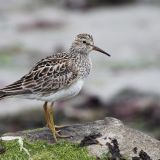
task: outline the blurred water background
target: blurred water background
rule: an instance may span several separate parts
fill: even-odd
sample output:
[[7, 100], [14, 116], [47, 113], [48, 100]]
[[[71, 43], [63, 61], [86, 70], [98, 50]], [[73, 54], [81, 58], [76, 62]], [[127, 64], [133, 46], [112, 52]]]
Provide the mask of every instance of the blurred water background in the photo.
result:
[[[93, 69], [90, 77], [88, 78], [82, 91], [78, 96], [70, 100], [56, 103], [55, 112], [55, 119], [58, 124], [68, 124], [102, 119], [106, 116], [110, 116], [118, 118], [128, 125], [141, 130], [159, 139], [160, 139], [160, 0], [61, 0], [0, 0], [0, 89], [6, 85], [15, 81], [28, 72], [36, 62], [45, 57], [59, 51], [67, 50], [70, 46], [76, 34], [81, 33], [89, 33], [93, 35], [96, 45], [105, 50], [112, 55], [110, 59], [102, 54], [92, 53]], [[43, 114], [43, 103], [34, 100], [14, 99], [7, 99], [0, 102], [0, 134], [7, 132], [40, 127], [45, 125]]]

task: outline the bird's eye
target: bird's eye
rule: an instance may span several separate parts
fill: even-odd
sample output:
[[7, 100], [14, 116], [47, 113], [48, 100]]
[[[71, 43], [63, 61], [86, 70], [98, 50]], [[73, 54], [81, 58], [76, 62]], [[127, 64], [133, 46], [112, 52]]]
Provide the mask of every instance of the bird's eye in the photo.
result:
[[83, 43], [86, 43], [86, 41], [83, 41]]

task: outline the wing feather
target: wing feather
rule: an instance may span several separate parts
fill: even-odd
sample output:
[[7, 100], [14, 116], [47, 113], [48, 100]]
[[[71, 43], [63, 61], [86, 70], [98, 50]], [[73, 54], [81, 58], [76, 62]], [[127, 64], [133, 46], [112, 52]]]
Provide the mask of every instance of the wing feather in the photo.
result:
[[10, 85], [2, 89], [3, 93], [7, 94], [8, 95], [30, 94], [43, 94], [41, 95], [49, 94], [70, 85], [76, 81], [78, 77], [78, 71], [76, 67], [73, 63], [69, 56], [67, 56], [64, 53], [61, 57], [58, 53], [56, 58], [56, 56], [51, 56], [41, 60], [41, 61], [37, 63], [35, 67], [26, 75], [21, 78], [21, 79]]

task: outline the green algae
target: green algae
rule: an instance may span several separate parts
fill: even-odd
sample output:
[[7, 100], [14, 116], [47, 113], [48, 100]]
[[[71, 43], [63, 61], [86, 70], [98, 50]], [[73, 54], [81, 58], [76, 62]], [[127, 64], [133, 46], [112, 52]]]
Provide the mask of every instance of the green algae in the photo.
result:
[[[30, 154], [30, 160], [96, 160], [96, 158], [89, 156], [86, 148], [84, 147], [79, 147], [78, 144], [68, 143], [70, 142], [61, 141], [56, 144], [48, 144], [47, 142], [39, 141], [32, 142], [25, 140], [24, 141], [24, 146], [28, 151]], [[5, 152], [1, 154], [0, 155], [0, 160], [29, 160], [29, 156], [23, 151], [24, 150], [20, 151], [20, 147], [17, 140], [12, 140], [14, 141], [6, 141], [1, 142], [1, 147], [2, 145], [4, 149], [5, 147]]]

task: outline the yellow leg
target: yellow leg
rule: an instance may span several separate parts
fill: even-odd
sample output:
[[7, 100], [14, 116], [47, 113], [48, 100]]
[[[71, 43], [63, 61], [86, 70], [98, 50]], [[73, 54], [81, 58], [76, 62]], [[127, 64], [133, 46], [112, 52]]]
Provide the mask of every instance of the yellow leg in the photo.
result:
[[43, 106], [45, 119], [47, 124], [48, 129], [49, 127], [48, 122], [49, 122], [47, 110], [47, 102], [45, 102]]
[[[60, 129], [68, 127], [68, 125], [55, 125], [56, 130], [57, 129]], [[54, 103], [52, 101], [51, 105], [52, 109], [52, 113], [53, 111]]]
[[[50, 116], [49, 115], [51, 123], [52, 124], [54, 124], [54, 117], [53, 114], [54, 116], [53, 112], [53, 108], [54, 104], [53, 102], [49, 108], [49, 112]], [[72, 136], [64, 135], [60, 135], [58, 132], [61, 130], [57, 131], [56, 130], [56, 129], [55, 130], [56, 137], [63, 138], [67, 138]], [[54, 128], [58, 128], [57, 129], [63, 128], [66, 126], [56, 126], [54, 125]]]
[[55, 141], [56, 142], [57, 142], [56, 133], [55, 127], [52, 115], [52, 110], [51, 106], [47, 106], [47, 102], [45, 102], [43, 107], [44, 109], [46, 122], [48, 127], [51, 131], [53, 135], [53, 137]]
[[55, 126], [54, 121], [53, 113], [52, 106], [53, 108], [53, 103], [49, 106], [47, 106], [47, 102], [45, 102], [43, 107], [44, 109], [45, 117], [47, 125], [47, 126], [51, 131], [53, 135], [53, 137], [56, 143], [57, 141], [57, 137], [62, 138], [67, 138], [71, 136], [61, 135], [57, 132], [60, 132], [60, 130], [58, 131], [56, 131], [56, 127], [58, 129], [66, 127], [67, 126]]

